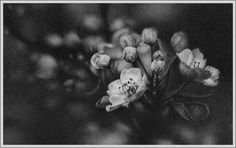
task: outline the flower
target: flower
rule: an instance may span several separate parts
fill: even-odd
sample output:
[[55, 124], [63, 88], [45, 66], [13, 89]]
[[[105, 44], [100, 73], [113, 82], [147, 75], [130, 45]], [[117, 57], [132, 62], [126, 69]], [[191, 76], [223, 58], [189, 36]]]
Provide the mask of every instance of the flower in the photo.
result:
[[187, 34], [181, 31], [176, 33], [172, 36], [171, 41], [171, 45], [173, 49], [174, 49], [176, 53], [178, 53], [187, 48], [188, 46], [188, 39]]
[[111, 59], [108, 55], [100, 53], [95, 53], [92, 57], [90, 63], [91, 61], [91, 64], [94, 68], [99, 69], [101, 69], [109, 65], [110, 63], [110, 59]]
[[145, 43], [150, 44], [152, 44], [156, 42], [157, 40], [157, 30], [152, 28], [145, 28], [142, 33], [142, 39]]
[[179, 53], [177, 53], [177, 55], [181, 61], [179, 66], [180, 70], [181, 73], [188, 78], [202, 83], [207, 86], [214, 86], [218, 85], [218, 80], [220, 72], [219, 70], [211, 66], [206, 66], [206, 59], [204, 59], [204, 55], [202, 54], [198, 48], [191, 51], [190, 49], [186, 49]]
[[156, 60], [158, 59], [154, 60], [151, 64], [151, 67], [152, 71], [157, 72], [155, 73], [159, 73], [164, 70], [165, 62], [162, 60]]
[[133, 38], [133, 37], [128, 34], [123, 34], [120, 38], [120, 44], [122, 49], [123, 49], [127, 47], [134, 47], [135, 46], [135, 42]]
[[137, 54], [136, 49], [135, 47], [126, 47], [123, 52], [123, 57], [126, 61], [130, 63], [134, 62], [137, 58]]
[[[129, 103], [134, 101], [142, 97], [142, 96], [146, 90], [146, 85], [147, 79], [146, 75], [144, 75], [142, 76], [141, 70], [138, 68], [132, 68], [128, 69], [125, 69], [121, 72], [120, 77], [121, 78], [112, 82], [108, 85], [108, 90], [107, 92], [108, 96], [109, 103], [110, 104], [106, 105], [106, 110], [109, 112], [119, 108], [119, 107], [124, 106], [128, 106]], [[103, 96], [106, 97], [107, 97], [107, 96]]]

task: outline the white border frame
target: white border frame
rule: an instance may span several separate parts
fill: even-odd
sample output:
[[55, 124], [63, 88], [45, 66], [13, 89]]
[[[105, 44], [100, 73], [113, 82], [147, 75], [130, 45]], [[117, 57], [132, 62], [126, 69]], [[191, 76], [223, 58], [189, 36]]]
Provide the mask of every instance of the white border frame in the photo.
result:
[[[235, 142], [235, 90], [235, 53], [236, 55], [235, 48], [235, 1], [233, 0], [221, 1], [216, 0], [214, 1], [204, 1], [206, 0], [200, 1], [202, 0], [196, 1], [182, 1], [176, 0], [166, 1], [162, 0], [156, 1], [143, 1], [139, 0], [133, 1], [122, 1], [124, 0], [118, 1], [108, 1], [110, 0], [96, 1], [91, 0], [83, 1], [60, 1], [62, 0], [54, 1], [44, 1], [40, 0], [30, 1], [17, 1], [11, 0], [13, 1], [7, 0], [0, 0], [1, 2], [1, 41], [0, 39], [1, 47], [1, 60], [0, 64], [1, 72], [1, 102], [1, 119], [0, 138], [1, 136], [0, 143], [0, 147], [215, 147], [234, 148], [236, 147]], [[231, 145], [4, 145], [3, 142], [3, 36], [4, 32], [3, 27], [3, 4], [6, 3], [176, 3], [200, 3], [198, 4], [205, 3], [213, 3], [211, 4], [218, 3], [223, 3], [232, 4], [233, 6], [233, 41], [232, 39], [233, 45], [233, 96], [233, 144]]]

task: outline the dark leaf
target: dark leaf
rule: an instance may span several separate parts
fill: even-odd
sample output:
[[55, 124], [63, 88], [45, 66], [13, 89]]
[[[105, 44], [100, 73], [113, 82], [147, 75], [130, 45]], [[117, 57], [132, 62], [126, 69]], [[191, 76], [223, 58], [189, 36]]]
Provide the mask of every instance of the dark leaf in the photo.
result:
[[110, 104], [108, 97], [109, 98], [108, 96], [104, 96], [96, 102], [96, 107], [99, 108], [104, 108], [108, 105]]
[[194, 102], [184, 103], [186, 104], [179, 102], [172, 102], [172, 106], [177, 113], [183, 118], [186, 120], [191, 121], [198, 122], [202, 121], [208, 117], [209, 113], [209, 108], [205, 103], [199, 102]]

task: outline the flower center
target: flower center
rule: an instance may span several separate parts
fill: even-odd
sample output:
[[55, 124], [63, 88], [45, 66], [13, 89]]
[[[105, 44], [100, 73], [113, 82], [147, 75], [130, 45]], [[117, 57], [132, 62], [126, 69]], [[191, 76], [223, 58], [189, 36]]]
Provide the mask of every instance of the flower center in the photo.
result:
[[201, 67], [200, 66], [200, 63], [202, 62], [199, 61], [194, 61], [194, 66], [192, 67], [197, 68]]
[[123, 86], [119, 87], [120, 92], [127, 96], [128, 97], [129, 97], [135, 93], [136, 93], [138, 86], [138, 84], [131, 78], [125, 83], [121, 85]]

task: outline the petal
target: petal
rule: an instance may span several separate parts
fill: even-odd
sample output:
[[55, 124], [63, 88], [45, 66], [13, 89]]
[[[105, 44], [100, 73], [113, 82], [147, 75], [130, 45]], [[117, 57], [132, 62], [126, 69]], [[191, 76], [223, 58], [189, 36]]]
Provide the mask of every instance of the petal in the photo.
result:
[[108, 89], [107, 94], [111, 95], [116, 94], [121, 94], [119, 87], [123, 86], [122, 85], [121, 81], [120, 80], [119, 78], [118, 80], [116, 80], [112, 82], [108, 85]]
[[139, 86], [140, 83], [142, 78], [142, 74], [140, 69], [138, 68], [132, 68], [128, 69], [124, 69], [121, 73], [120, 77], [121, 81], [123, 84], [129, 81], [130, 79], [130, 78], [134, 80]]
[[192, 50], [193, 58], [193, 60], [191, 66], [193, 68], [199, 67], [197, 68], [203, 68], [201, 69], [205, 68], [206, 64], [206, 59], [204, 59], [204, 57], [203, 53], [199, 50], [199, 48]]
[[179, 68], [181, 75], [183, 75], [185, 79], [192, 80], [198, 78], [198, 76], [199, 76], [197, 71], [194, 69], [193, 69], [189, 66], [182, 62], [179, 63]]
[[177, 53], [178, 58], [179, 56], [180, 61], [184, 63], [189, 66], [190, 66], [191, 62], [192, 64], [193, 59], [193, 55], [191, 50], [189, 49], [184, 49], [186, 50], [181, 51], [183, 52]]
[[146, 88], [147, 78], [145, 74], [144, 74], [142, 78], [141, 83], [140, 83], [138, 88], [137, 91], [138, 92]]
[[198, 68], [193, 69], [198, 73], [198, 77], [194, 80], [199, 81], [201, 81], [207, 79], [211, 77], [211, 73], [208, 71], [204, 69]]
[[93, 67], [97, 69], [99, 69], [98, 65], [96, 64], [96, 60], [99, 55], [99, 53], [95, 53], [91, 58], [90, 62]]
[[111, 106], [115, 106], [123, 104], [128, 100], [127, 96], [123, 95], [111, 95], [109, 98], [109, 102], [113, 105]]
[[146, 88], [143, 89], [139, 91], [138, 91], [129, 98], [131, 102], [132, 101], [135, 101], [142, 97], [146, 90]]
[[218, 80], [214, 80], [210, 78], [207, 79], [202, 81], [203, 84], [207, 86], [213, 87], [218, 85], [219, 81]]
[[118, 108], [127, 104], [128, 98], [124, 95], [113, 95], [109, 97], [110, 104], [111, 103], [113, 104], [111, 105], [107, 105], [106, 107], [106, 111], [110, 112], [116, 109], [118, 109]]
[[219, 77], [220, 71], [214, 67], [212, 66], [206, 66], [205, 70], [209, 71], [211, 73], [211, 77], [213, 80], [217, 80]]

